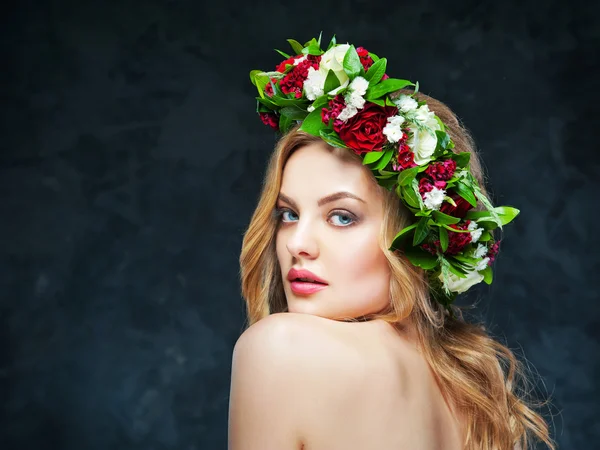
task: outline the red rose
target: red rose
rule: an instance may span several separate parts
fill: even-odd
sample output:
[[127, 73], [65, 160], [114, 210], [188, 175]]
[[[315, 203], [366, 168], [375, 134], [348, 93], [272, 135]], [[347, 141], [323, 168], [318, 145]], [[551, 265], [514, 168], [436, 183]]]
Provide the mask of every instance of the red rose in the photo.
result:
[[339, 135], [346, 145], [352, 149], [355, 153], [360, 154], [375, 151], [380, 151], [387, 142], [387, 138], [383, 133], [383, 128], [386, 126], [388, 117], [396, 115], [398, 111], [396, 107], [382, 107], [374, 103], [366, 102], [364, 108], [358, 111], [356, 115], [346, 121], [345, 123], [337, 120], [334, 124], [334, 129]]
[[443, 202], [440, 208], [440, 212], [455, 217], [460, 218], [464, 218], [469, 210], [473, 208], [471, 204], [461, 196], [454, 192], [447, 192], [447, 195], [453, 199], [457, 206], [454, 206], [448, 202]]

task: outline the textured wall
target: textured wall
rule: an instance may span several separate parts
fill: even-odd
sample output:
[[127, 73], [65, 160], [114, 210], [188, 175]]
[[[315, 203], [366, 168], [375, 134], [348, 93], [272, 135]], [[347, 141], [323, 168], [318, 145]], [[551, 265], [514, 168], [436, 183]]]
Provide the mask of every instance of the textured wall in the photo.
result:
[[2, 39], [0, 158], [0, 398], [1, 402], [0, 445], [1, 449], [224, 449], [226, 445], [228, 395], [232, 348], [244, 324], [244, 308], [239, 294], [237, 261], [243, 231], [252, 212], [274, 137], [255, 115], [255, 89], [248, 80], [250, 69], [274, 67], [281, 60], [272, 48], [285, 48], [286, 37], [306, 41], [323, 30], [326, 42], [332, 34], [389, 58], [388, 74], [421, 82], [421, 90], [447, 102], [471, 129], [480, 147], [497, 203], [516, 205], [523, 213], [506, 232], [493, 287], [479, 291], [477, 314], [512, 348], [526, 355], [552, 395], [555, 436], [562, 449], [589, 449], [599, 444], [600, 313], [595, 278], [599, 269], [596, 223], [599, 162], [597, 154], [598, 78], [598, 3], [581, 1], [515, 2], [411, 2], [392, 8], [393, 2], [242, 3], [189, 1], [23, 1], [3, 9], [0, 31]]

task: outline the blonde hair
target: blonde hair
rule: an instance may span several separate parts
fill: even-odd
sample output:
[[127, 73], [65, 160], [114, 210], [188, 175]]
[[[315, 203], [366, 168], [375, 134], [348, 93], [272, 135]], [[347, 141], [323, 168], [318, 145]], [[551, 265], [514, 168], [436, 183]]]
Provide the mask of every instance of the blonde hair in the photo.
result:
[[[528, 392], [519, 383], [528, 386], [524, 367], [509, 348], [490, 337], [483, 326], [466, 322], [459, 307], [452, 306], [453, 315], [430, 298], [429, 287], [424, 271], [414, 266], [398, 252], [388, 250], [396, 233], [408, 224], [411, 217], [394, 192], [378, 186], [382, 194], [385, 214], [380, 235], [380, 246], [388, 260], [392, 275], [390, 283], [390, 304], [382, 311], [364, 317], [368, 320], [381, 319], [393, 325], [410, 316], [416, 326], [420, 349], [441, 384], [442, 394], [453, 401], [466, 419], [465, 449], [492, 450], [512, 450], [515, 446], [525, 449], [530, 445], [532, 437], [543, 442], [551, 449], [555, 448], [544, 419], [533, 410], [534, 403], [526, 399]], [[273, 212], [281, 184], [283, 169], [287, 160], [294, 151], [308, 144], [320, 142], [341, 158], [361, 159], [350, 150], [331, 147], [319, 138], [300, 131], [295, 126], [278, 143], [269, 161], [258, 203], [244, 236], [240, 259], [242, 293], [247, 307], [248, 326], [273, 313], [288, 311], [275, 249], [276, 222]], [[471, 151], [470, 170], [484, 188], [483, 171], [470, 134], [446, 105], [426, 95], [417, 94], [418, 100], [426, 100], [429, 107], [447, 125], [447, 130], [455, 144], [455, 152]]]

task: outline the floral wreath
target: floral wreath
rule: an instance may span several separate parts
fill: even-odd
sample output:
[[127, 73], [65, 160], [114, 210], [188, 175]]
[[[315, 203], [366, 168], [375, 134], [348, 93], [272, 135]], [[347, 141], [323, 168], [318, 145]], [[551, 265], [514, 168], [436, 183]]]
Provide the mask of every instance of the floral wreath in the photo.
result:
[[[302, 45], [293, 39], [287, 39], [294, 52], [294, 56], [275, 50], [285, 58], [273, 71], [252, 70], [250, 74], [251, 81], [258, 89], [257, 110], [263, 123], [284, 134], [295, 124], [301, 123], [300, 130], [319, 137], [334, 147], [347, 148], [362, 156], [362, 163], [370, 168], [379, 184], [389, 190], [394, 190], [403, 203], [415, 215], [415, 221], [397, 233], [389, 250], [401, 250], [411, 263], [427, 271], [432, 297], [448, 309], [458, 294], [481, 282], [491, 284], [493, 278], [491, 265], [497, 255], [500, 242], [494, 239], [493, 230], [507, 224], [519, 214], [519, 210], [506, 206], [494, 207], [481, 190], [469, 168], [470, 152], [453, 153], [454, 144], [441, 120], [429, 109], [427, 103], [413, 98], [418, 91], [418, 83], [388, 77], [385, 72], [387, 61], [361, 47], [356, 48], [349, 44], [337, 44], [334, 35], [325, 52], [321, 48], [321, 36]], [[393, 93], [408, 86], [414, 86], [414, 94], [397, 96]], [[483, 204], [485, 210], [477, 211], [477, 199]]]

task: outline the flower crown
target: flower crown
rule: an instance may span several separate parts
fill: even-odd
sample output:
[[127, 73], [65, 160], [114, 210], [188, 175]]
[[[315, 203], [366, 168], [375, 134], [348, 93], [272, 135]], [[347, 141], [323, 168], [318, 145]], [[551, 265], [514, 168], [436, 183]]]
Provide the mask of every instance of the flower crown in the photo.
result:
[[[391, 78], [386, 75], [386, 60], [362, 48], [347, 44], [337, 44], [334, 35], [325, 52], [321, 48], [320, 36], [302, 45], [293, 39], [288, 40], [295, 54], [291, 56], [278, 50], [285, 59], [272, 71], [252, 70], [249, 76], [258, 90], [257, 110], [263, 123], [284, 134], [297, 123], [301, 123], [300, 130], [319, 137], [334, 147], [347, 148], [362, 156], [362, 163], [370, 168], [379, 184], [389, 190], [394, 190], [403, 203], [415, 216], [414, 223], [400, 230], [393, 240], [390, 250], [401, 250], [412, 264], [427, 271], [432, 297], [448, 309], [458, 294], [483, 281], [489, 285], [492, 281], [492, 263], [497, 255], [500, 241], [495, 242], [492, 231], [508, 223], [519, 214], [519, 210], [508, 206], [493, 207], [469, 169], [470, 152], [453, 153], [454, 144], [441, 120], [429, 109], [427, 103], [414, 98], [419, 86], [407, 80]], [[409, 86], [414, 86], [414, 94], [396, 96], [395, 92]], [[478, 199], [486, 210], [475, 211]]]

